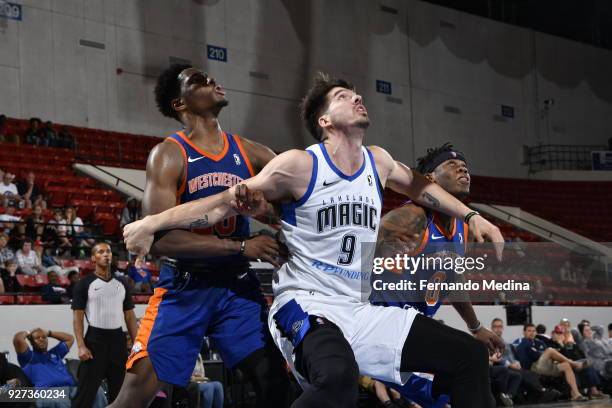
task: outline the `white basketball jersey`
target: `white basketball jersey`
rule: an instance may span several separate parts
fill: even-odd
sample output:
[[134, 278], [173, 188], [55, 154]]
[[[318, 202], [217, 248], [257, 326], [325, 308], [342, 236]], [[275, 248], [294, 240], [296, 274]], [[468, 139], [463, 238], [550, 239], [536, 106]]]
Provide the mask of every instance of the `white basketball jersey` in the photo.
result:
[[353, 176], [344, 175], [334, 164], [322, 143], [310, 146], [307, 150], [313, 158], [313, 169], [307, 192], [296, 202], [283, 205], [282, 233], [289, 250], [289, 259], [276, 273], [272, 284], [275, 296], [291, 290], [302, 290], [330, 296], [344, 295], [362, 301], [367, 301], [370, 289], [371, 264], [382, 208], [382, 192], [373, 157], [370, 151], [363, 147], [363, 165]]

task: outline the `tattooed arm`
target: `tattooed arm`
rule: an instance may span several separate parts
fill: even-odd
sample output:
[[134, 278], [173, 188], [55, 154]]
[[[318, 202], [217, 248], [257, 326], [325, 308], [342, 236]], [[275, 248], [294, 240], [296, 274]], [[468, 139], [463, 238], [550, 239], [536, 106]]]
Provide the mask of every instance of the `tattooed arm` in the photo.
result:
[[376, 257], [394, 257], [398, 254], [408, 254], [418, 247], [425, 232], [427, 224], [427, 220], [425, 212], [422, 207], [411, 204], [407, 204], [391, 211], [384, 216], [381, 220], [377, 242], [376, 253]]
[[[472, 210], [436, 184], [431, 182], [418, 172], [413, 171], [407, 166], [394, 160], [388, 152], [378, 146], [371, 146], [370, 149], [374, 157], [377, 170], [383, 187], [387, 186], [395, 191], [408, 196], [416, 203], [456, 218], [463, 220]], [[497, 259], [501, 259], [504, 239], [498, 228], [479, 215], [470, 218], [469, 225], [471, 232], [478, 242], [490, 241], [496, 243]]]

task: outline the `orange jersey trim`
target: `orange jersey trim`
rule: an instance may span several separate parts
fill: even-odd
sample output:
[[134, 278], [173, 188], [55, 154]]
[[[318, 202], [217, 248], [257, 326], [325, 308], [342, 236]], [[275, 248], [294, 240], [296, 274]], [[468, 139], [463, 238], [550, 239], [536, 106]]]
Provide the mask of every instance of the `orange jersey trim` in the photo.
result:
[[411, 256], [415, 256], [421, 253], [424, 249], [428, 241], [429, 235], [429, 228], [426, 228], [424, 233], [421, 239], [421, 241], [418, 247], [411, 251], [408, 255]]
[[467, 223], [463, 223], [464, 227], [463, 229], [464, 233], [464, 253], [467, 253], [468, 240], [469, 236], [469, 227]]
[[237, 135], [233, 135], [239, 150], [244, 159], [248, 169], [251, 176], [251, 177], [255, 176], [255, 173], [252, 166], [249, 158], [242, 144], [242, 142], [241, 137]]
[[164, 288], [155, 288], [154, 293], [149, 300], [148, 305], [146, 309], [145, 314], [141, 320], [134, 345], [141, 348], [137, 351], [133, 351], [128, 358], [126, 365], [126, 369], [128, 370], [132, 368], [134, 363], [140, 359], [148, 356], [147, 345], [159, 310], [159, 306], [163, 298], [163, 296], [168, 290]]
[[201, 155], [210, 159], [214, 161], [219, 161], [224, 158], [227, 153], [229, 149], [229, 144], [226, 133], [222, 131], [222, 135], [224, 144], [222, 151], [218, 154], [214, 155], [203, 150], [197, 146], [187, 137], [183, 131], [180, 131], [176, 134], [184, 141], [188, 144]]
[[449, 240], [451, 240], [456, 231], [457, 218], [453, 218], [453, 222], [452, 227], [450, 232], [449, 232], [437, 222], [438, 220], [436, 214], [434, 212], [433, 219], [434, 224], [443, 235]]
[[180, 205], [180, 199], [181, 195], [185, 192], [186, 188], [187, 180], [187, 164], [188, 166], [187, 156], [186, 152], [183, 146], [176, 140], [172, 138], [166, 138], [175, 143], [179, 146], [181, 152], [184, 160], [184, 166], [182, 180], [181, 184], [179, 188], [176, 193], [176, 203]]

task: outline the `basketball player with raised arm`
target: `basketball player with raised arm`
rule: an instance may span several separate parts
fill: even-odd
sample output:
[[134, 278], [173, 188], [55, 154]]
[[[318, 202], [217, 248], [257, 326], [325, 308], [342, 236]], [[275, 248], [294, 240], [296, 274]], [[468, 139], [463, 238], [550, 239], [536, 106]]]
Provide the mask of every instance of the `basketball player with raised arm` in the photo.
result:
[[[363, 267], [371, 253], [362, 253], [362, 243], [376, 243], [381, 210], [382, 190], [385, 185], [410, 197], [417, 203], [460, 219], [469, 219], [469, 227], [477, 241], [494, 241], [500, 258], [503, 238], [497, 228], [435, 184], [392, 158], [384, 149], [374, 146], [367, 148], [362, 143], [370, 121], [361, 97], [348, 82], [319, 73], [303, 101], [302, 114], [308, 130], [321, 142], [305, 150], [292, 150], [275, 157], [254, 177], [219, 194], [173, 208], [128, 225], [123, 231], [128, 250], [142, 255], [148, 252], [158, 231], [213, 224], [238, 213], [251, 214], [263, 211], [269, 200], [282, 204], [282, 232], [289, 251], [289, 260], [275, 273], [273, 285], [275, 299], [269, 314], [268, 323], [274, 339], [305, 390], [292, 407], [354, 407], [357, 401], [357, 378], [359, 373], [399, 384], [404, 382], [409, 372], [454, 372], [449, 388], [454, 408], [472, 408], [491, 407], [487, 347], [464, 333], [439, 324], [411, 309], [376, 306], [368, 303], [371, 267]], [[424, 346], [433, 337], [441, 338], [449, 347], [434, 351]]]
[[[381, 220], [379, 231], [376, 256], [394, 258], [401, 248], [407, 250], [407, 255], [414, 257], [424, 256], [433, 257], [465, 256], [469, 232], [468, 225], [461, 220], [424, 207], [413, 202], [409, 202], [388, 212]], [[470, 189], [470, 175], [465, 155], [447, 143], [439, 147], [427, 149], [427, 154], [417, 160], [417, 171], [452, 195], [461, 200], [467, 199]], [[448, 294], [438, 291], [412, 291], [409, 296], [401, 292], [373, 291], [371, 301], [375, 304], [405, 308], [413, 308], [428, 317], [433, 317]], [[444, 387], [449, 383], [448, 376], [455, 374], [451, 372], [437, 375], [432, 383], [429, 379], [416, 375], [412, 376], [402, 388], [391, 386], [424, 408], [438, 406], [436, 401], [440, 395], [449, 393]], [[461, 316], [470, 332], [493, 352], [504, 348], [503, 340], [482, 325], [478, 320], [468, 296], [462, 293], [456, 293], [447, 298]], [[452, 270], [447, 271], [420, 268], [412, 271], [386, 271], [377, 278], [387, 283], [408, 280], [418, 283], [422, 281], [433, 282], [461, 281], [463, 276]], [[431, 338], [426, 346], [435, 349], [448, 346], [444, 343], [438, 342], [439, 338]]]
[[[193, 226], [188, 230], [172, 230], [160, 236], [152, 249], [156, 254], [171, 258], [164, 261], [160, 273], [160, 279], [150, 300], [127, 363], [128, 372], [119, 395], [112, 407], [146, 407], [163, 384], [188, 385], [205, 335], [209, 337], [219, 351], [226, 366], [240, 368], [256, 393], [257, 407], [282, 407], [286, 402], [288, 383], [282, 357], [273, 343], [266, 325], [267, 305], [262, 295], [259, 282], [253, 271], [249, 271], [249, 259], [260, 258], [274, 264], [279, 244], [270, 236], [249, 237], [249, 219], [237, 214], [216, 224]], [[159, 76], [155, 91], [158, 108], [163, 115], [178, 120], [185, 128], [168, 137], [151, 151], [147, 165], [147, 178], [143, 201], [143, 213], [155, 214], [178, 205], [222, 192], [259, 172], [275, 155], [269, 148], [221, 129], [218, 118], [220, 112], [228, 103], [223, 90], [212, 77], [188, 65], [172, 65]]]

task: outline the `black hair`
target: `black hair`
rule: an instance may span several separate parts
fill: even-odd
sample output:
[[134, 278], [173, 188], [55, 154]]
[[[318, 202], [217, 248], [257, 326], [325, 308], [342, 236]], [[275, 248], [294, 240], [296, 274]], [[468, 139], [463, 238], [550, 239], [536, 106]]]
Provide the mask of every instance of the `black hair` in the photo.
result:
[[588, 323], [584, 323], [582, 322], [578, 324], [577, 327], [581, 335], [584, 336], [584, 334], [583, 332], [585, 327], [591, 325]]
[[542, 324], [538, 324], [536, 327], [536, 333], [539, 334], [545, 334], [546, 332], [546, 326]]
[[497, 321], [498, 321], [502, 322], [503, 325], [503, 320], [500, 318], [497, 317], [495, 318], [491, 321], [491, 326]]
[[333, 77], [323, 72], [318, 72], [313, 79], [313, 84], [302, 101], [301, 106], [301, 117], [309, 133], [318, 141], [322, 141], [322, 130], [318, 124], [318, 120], [322, 113], [327, 109], [328, 105], [327, 95], [332, 88], [339, 87], [349, 89], [354, 91], [355, 89], [352, 84], [345, 80]]
[[608, 326], [608, 329], [609, 331], [612, 330], [612, 324], [611, 322]]
[[535, 327], [536, 326], [532, 323], [528, 323], [523, 326], [523, 330], [524, 332], [527, 328], [531, 327]]
[[418, 158], [416, 168], [420, 173], [425, 174], [427, 173], [427, 169], [433, 161], [440, 153], [453, 151], [453, 145], [447, 142], [442, 145], [438, 147], [432, 148], [428, 148], [426, 154], [423, 156]]
[[154, 92], [157, 106], [162, 115], [175, 119], [180, 122], [179, 116], [172, 106], [172, 101], [180, 97], [180, 82], [178, 78], [179, 74], [184, 70], [193, 66], [185, 64], [173, 64], [161, 73], [158, 78]]
[[74, 270], [73, 270], [71, 271], [67, 274], [67, 277], [69, 280], [72, 276], [77, 275], [80, 273]]

